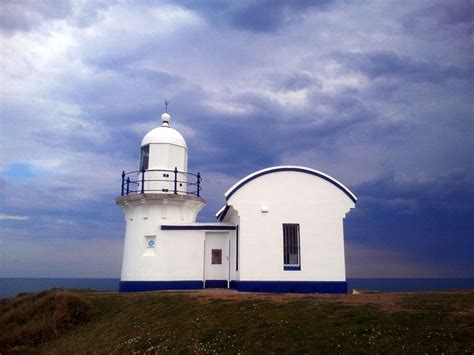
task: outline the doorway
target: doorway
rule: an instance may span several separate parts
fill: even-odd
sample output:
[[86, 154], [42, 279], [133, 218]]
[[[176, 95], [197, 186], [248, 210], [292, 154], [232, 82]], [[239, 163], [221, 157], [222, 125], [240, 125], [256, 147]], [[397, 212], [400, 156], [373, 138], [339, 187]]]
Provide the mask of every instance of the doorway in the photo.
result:
[[229, 233], [221, 232], [206, 232], [205, 238], [204, 259], [204, 284], [205, 288], [228, 288], [229, 284]]

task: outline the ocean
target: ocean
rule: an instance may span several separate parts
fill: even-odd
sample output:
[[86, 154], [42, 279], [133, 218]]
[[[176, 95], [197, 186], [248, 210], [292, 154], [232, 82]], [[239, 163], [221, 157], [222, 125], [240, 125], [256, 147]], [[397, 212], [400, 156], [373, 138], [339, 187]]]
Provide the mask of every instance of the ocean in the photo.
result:
[[[347, 280], [349, 289], [367, 290], [385, 292], [405, 292], [428, 291], [467, 290], [474, 290], [474, 278], [404, 278], [394, 279], [396, 278], [376, 279], [352, 278]], [[113, 278], [0, 278], [0, 298], [5, 298], [12, 297], [20, 293], [27, 293], [38, 292], [52, 288], [92, 289], [98, 291], [118, 291], [119, 279]]]

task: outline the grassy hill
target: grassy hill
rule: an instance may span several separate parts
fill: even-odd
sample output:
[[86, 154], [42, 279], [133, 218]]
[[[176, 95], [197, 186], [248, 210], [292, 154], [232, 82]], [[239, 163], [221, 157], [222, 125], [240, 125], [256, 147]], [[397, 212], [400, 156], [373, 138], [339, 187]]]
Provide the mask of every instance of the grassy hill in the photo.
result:
[[266, 353], [270, 352], [313, 353], [346, 352], [371, 353], [432, 353], [439, 352], [458, 353], [474, 351], [474, 292], [364, 294], [360, 295], [301, 295], [240, 293], [224, 290], [204, 290], [197, 292], [165, 292], [126, 294], [63, 290], [53, 290], [37, 294], [27, 294], [0, 301], [0, 353], [82, 354], [87, 353], [109, 354], [136, 353]]

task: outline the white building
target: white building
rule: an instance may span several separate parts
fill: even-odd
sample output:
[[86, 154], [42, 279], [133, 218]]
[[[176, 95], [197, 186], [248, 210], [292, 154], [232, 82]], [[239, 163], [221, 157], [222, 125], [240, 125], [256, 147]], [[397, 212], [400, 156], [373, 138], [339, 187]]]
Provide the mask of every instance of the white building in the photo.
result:
[[163, 125], [147, 133], [140, 144], [140, 170], [122, 175], [122, 193], [117, 202], [124, 210], [126, 228], [120, 291], [136, 291], [180, 289], [198, 289], [206, 287], [234, 288], [242, 291], [347, 293], [344, 254], [343, 223], [345, 215], [354, 207], [357, 200], [353, 193], [339, 181], [319, 171], [299, 166], [278, 166], [257, 171], [241, 179], [225, 193], [226, 205], [217, 213], [218, 223], [196, 223], [196, 216], [206, 203], [200, 196], [201, 177], [187, 172], [187, 145], [181, 134], [169, 126], [171, 116], [166, 112], [162, 116]]

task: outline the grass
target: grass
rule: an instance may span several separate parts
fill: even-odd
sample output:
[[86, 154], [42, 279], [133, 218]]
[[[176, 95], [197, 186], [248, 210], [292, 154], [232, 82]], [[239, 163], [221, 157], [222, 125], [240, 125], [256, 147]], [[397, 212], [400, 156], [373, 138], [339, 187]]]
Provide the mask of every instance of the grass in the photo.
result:
[[23, 294], [11, 299], [6, 299], [0, 300], [0, 354], [9, 350], [18, 350], [43, 343], [58, 336], [67, 330], [72, 328], [91, 319], [92, 311], [92, 303], [88, 300], [84, 294], [62, 290], [53, 290], [35, 294]]
[[[200, 292], [172, 292], [129, 294], [82, 292], [69, 292], [56, 290], [36, 295], [23, 295], [0, 303], [0, 328], [2, 335], [0, 342], [0, 353], [81, 354], [85, 353], [114, 354], [130, 353], [134, 354], [167, 352], [174, 353], [380, 353], [461, 353], [474, 351], [474, 292], [355, 295], [281, 295], [253, 294], [208, 290]], [[45, 333], [31, 331], [33, 324], [42, 324], [49, 331]], [[23, 342], [21, 336], [10, 334], [36, 334], [31, 341]], [[52, 307], [51, 299], [59, 303]], [[48, 319], [53, 323], [53, 327], [48, 327]]]

